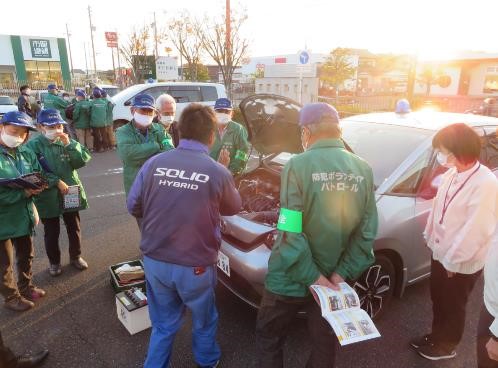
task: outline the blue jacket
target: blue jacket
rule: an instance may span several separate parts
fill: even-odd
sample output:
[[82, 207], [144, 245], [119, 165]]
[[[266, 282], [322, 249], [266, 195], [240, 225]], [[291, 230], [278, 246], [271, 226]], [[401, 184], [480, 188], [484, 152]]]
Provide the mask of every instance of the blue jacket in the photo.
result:
[[178, 148], [157, 155], [149, 159], [140, 170], [129, 192], [127, 203], [129, 213], [136, 217], [142, 218], [141, 227], [142, 234], [140, 247], [143, 255], [159, 261], [192, 267], [212, 265], [216, 263], [218, 250], [221, 242], [220, 215], [234, 215], [241, 210], [241, 199], [236, 189], [231, 173], [224, 167], [209, 157], [207, 145], [191, 140], [181, 140]]

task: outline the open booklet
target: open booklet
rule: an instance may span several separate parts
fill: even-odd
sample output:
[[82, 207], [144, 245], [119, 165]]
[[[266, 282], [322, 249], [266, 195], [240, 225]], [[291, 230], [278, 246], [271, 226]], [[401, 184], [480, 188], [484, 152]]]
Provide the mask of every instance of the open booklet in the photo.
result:
[[41, 173], [37, 172], [27, 174], [23, 175], [16, 178], [4, 179], [0, 178], [0, 186], [5, 186], [16, 189], [33, 189], [35, 190], [45, 188], [48, 184], [46, 180]]
[[326, 319], [333, 329], [341, 345], [342, 346], [379, 337], [380, 334], [370, 317], [364, 310], [360, 308], [360, 301], [358, 296], [354, 289], [346, 283], [340, 283], [340, 290], [336, 291], [323, 286], [315, 285], [311, 286], [312, 291], [318, 299], [322, 312], [322, 316]]

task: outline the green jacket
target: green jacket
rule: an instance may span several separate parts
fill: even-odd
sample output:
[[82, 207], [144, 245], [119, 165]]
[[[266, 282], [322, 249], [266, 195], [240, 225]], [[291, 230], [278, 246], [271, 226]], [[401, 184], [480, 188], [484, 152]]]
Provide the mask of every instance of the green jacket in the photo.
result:
[[107, 122], [107, 99], [103, 98], [94, 98], [91, 103], [90, 126], [96, 128], [101, 128], [106, 126]]
[[[87, 198], [82, 184], [76, 170], [85, 166], [87, 162], [92, 158], [87, 148], [76, 141], [71, 139], [70, 144], [65, 147], [59, 139], [51, 143], [45, 136], [41, 135], [27, 142], [27, 145], [37, 156], [43, 165], [47, 165], [49, 167], [44, 167], [45, 171], [50, 173], [57, 178], [57, 181], [50, 183], [49, 187], [35, 198], [35, 203], [39, 212], [40, 218], [52, 218], [59, 217], [62, 213], [82, 210], [88, 208]], [[63, 198], [57, 186], [58, 180], [62, 180], [69, 186], [77, 185], [80, 186], [80, 207], [75, 209], [63, 210], [62, 202]]]
[[114, 103], [108, 100], [107, 101], [106, 120], [106, 125], [109, 126], [113, 126], [113, 109], [115, 105]]
[[373, 244], [377, 231], [378, 221], [372, 171], [368, 164], [360, 158], [346, 150], [342, 141], [334, 139], [319, 140], [305, 152], [291, 158], [285, 166], [281, 178], [281, 208], [278, 228], [279, 232], [269, 260], [269, 268], [265, 284], [267, 289], [277, 294], [296, 297], [306, 296], [309, 292], [309, 287], [321, 274], [329, 278], [334, 271], [346, 279], [353, 279], [357, 277], [374, 262]]
[[[26, 197], [24, 189], [13, 189], [0, 185], [0, 240], [4, 240], [33, 234], [34, 223], [33, 197]], [[15, 178], [21, 175], [28, 174], [34, 172], [43, 172], [41, 167], [34, 152], [29, 149], [24, 144], [15, 149], [8, 150], [0, 145], [0, 178], [5, 179]], [[55, 178], [47, 178], [50, 185], [57, 181]]]
[[219, 130], [216, 131], [216, 136], [215, 141], [210, 151], [210, 155], [214, 160], [218, 160], [221, 150], [224, 148], [228, 149], [230, 153], [230, 162], [228, 168], [234, 175], [242, 172], [246, 165], [249, 155], [250, 146], [248, 142], [247, 130], [240, 124], [233, 121], [230, 121], [225, 129], [223, 136], [221, 136]]
[[54, 94], [50, 93], [49, 93], [45, 96], [44, 100], [43, 105], [44, 103], [44, 109], [46, 109], [50, 108], [57, 109], [60, 113], [63, 119], [66, 120], [65, 109], [69, 104], [69, 102], [58, 96]]
[[116, 137], [118, 153], [123, 163], [123, 176], [125, 192], [127, 196], [135, 178], [143, 164], [151, 157], [158, 153], [169, 150], [174, 148], [171, 137], [160, 124], [154, 123], [149, 127], [145, 137], [134, 125], [134, 120], [116, 130]]
[[74, 108], [73, 115], [73, 124], [76, 129], [90, 129], [90, 114], [92, 105], [91, 101], [86, 100], [76, 101]]

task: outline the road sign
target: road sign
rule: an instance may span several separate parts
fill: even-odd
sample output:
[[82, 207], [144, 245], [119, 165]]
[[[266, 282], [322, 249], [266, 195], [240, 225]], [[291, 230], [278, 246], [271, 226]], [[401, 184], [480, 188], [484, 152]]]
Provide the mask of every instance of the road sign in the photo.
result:
[[118, 41], [118, 37], [117, 32], [105, 32], [105, 36], [107, 43], [112, 42], [116, 43]]
[[304, 50], [303, 50], [298, 53], [299, 58], [299, 64], [304, 65], [308, 64], [310, 60], [310, 55], [308, 51]]
[[112, 48], [116, 48], [118, 47], [118, 43], [116, 42], [107, 42], [107, 47]]

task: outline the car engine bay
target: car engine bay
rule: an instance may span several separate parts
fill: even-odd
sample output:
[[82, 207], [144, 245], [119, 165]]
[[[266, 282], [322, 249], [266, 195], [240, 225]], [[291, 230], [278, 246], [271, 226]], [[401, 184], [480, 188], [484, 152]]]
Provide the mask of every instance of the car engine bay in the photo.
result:
[[267, 168], [259, 168], [239, 178], [236, 182], [236, 184], [242, 200], [242, 210], [238, 215], [248, 220], [271, 226], [276, 226], [278, 219], [280, 207], [280, 173]]

